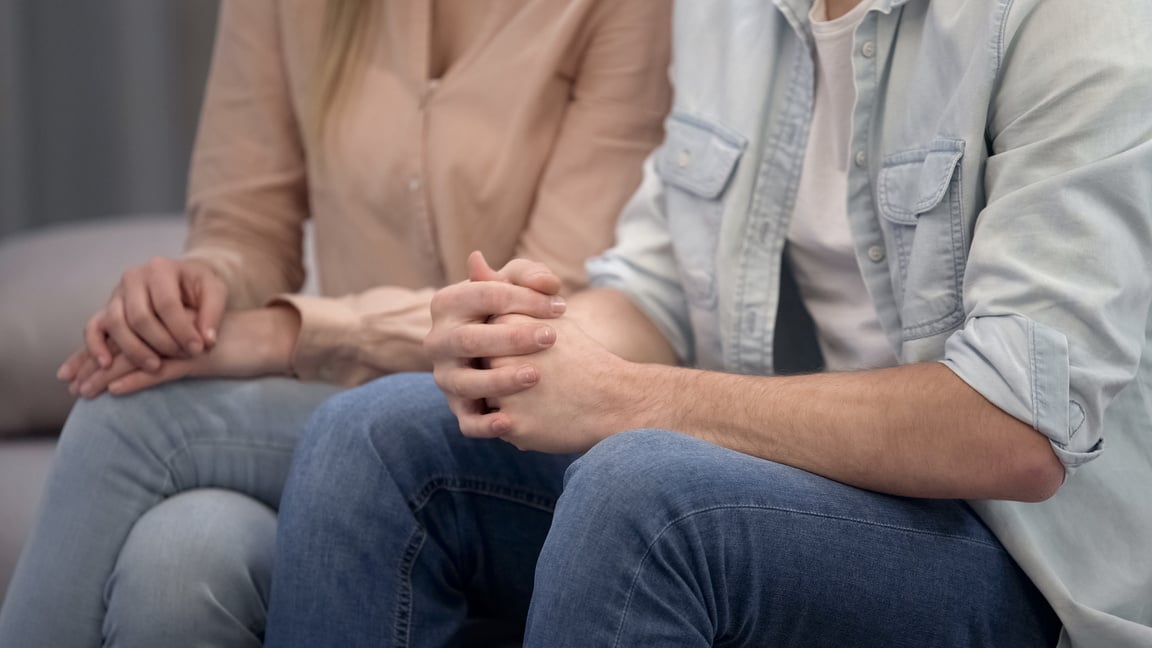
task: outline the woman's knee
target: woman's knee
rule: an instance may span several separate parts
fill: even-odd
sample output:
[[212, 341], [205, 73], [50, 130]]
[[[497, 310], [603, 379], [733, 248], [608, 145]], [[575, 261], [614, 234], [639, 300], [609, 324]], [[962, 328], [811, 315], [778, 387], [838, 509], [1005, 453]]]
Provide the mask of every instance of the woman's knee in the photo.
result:
[[231, 491], [203, 489], [188, 491], [161, 502], [140, 518], [127, 538], [105, 592], [107, 607], [105, 634], [109, 645], [162, 645], [166, 637], [194, 643], [193, 638], [213, 639], [202, 645], [217, 645], [213, 642], [226, 636], [243, 646], [252, 630], [262, 629], [275, 549], [276, 513], [256, 500]]
[[165, 403], [175, 397], [173, 389], [155, 389], [127, 396], [115, 396], [104, 394], [95, 398], [79, 400], [72, 409], [61, 433], [57, 451], [57, 463], [87, 466], [101, 465], [109, 462], [122, 463], [133, 458], [145, 458], [168, 455], [170, 450], [177, 442], [171, 434], [174, 419]]

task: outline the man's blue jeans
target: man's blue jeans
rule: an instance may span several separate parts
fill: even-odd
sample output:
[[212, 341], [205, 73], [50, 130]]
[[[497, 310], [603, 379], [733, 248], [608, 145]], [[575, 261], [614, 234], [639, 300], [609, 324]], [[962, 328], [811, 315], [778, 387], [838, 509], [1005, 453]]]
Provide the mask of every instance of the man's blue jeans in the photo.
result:
[[963, 502], [898, 498], [856, 489], [792, 468], [747, 456], [672, 432], [645, 429], [612, 436], [580, 458], [522, 452], [500, 441], [469, 440], [459, 435], [453, 414], [428, 375], [389, 377], [331, 399], [318, 410], [300, 443], [282, 502], [267, 646], [467, 646], [470, 619], [499, 618], [514, 626], [528, 619], [524, 644], [531, 647], [882, 646], [1053, 646], [1060, 626], [1053, 612], [989, 531]]

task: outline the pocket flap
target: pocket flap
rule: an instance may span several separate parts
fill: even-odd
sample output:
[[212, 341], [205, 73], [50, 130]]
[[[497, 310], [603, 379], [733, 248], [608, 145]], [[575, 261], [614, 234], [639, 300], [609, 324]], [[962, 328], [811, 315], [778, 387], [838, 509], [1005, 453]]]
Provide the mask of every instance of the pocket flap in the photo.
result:
[[665, 182], [705, 199], [717, 199], [726, 187], [747, 144], [746, 139], [738, 134], [722, 127], [682, 113], [673, 113], [666, 122], [666, 138], [655, 158], [656, 170]]
[[947, 191], [956, 168], [963, 156], [965, 143], [961, 140], [941, 138], [932, 141], [928, 147], [902, 151], [886, 157], [879, 178], [879, 205], [881, 214], [891, 221], [912, 224], [918, 215], [929, 211], [940, 203]]

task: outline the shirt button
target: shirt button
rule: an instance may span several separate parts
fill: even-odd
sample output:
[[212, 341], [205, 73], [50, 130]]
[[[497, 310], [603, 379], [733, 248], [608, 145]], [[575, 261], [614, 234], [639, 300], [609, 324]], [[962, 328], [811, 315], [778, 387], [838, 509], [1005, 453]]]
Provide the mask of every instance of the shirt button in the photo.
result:
[[426, 109], [429, 102], [437, 90], [440, 84], [439, 80], [434, 79], [427, 82], [419, 100], [420, 109], [422, 110]]
[[876, 49], [874, 41], [867, 41], [862, 44], [861, 48], [861, 52], [863, 56], [867, 58], [871, 58], [875, 55]]
[[691, 160], [691, 155], [690, 151], [686, 150], [682, 150], [678, 155], [676, 159], [677, 165], [682, 168], [686, 167], [690, 164]]
[[410, 192], [416, 192], [420, 190], [422, 184], [421, 180], [418, 176], [414, 176], [408, 180], [408, 188]]
[[858, 150], [854, 155], [854, 162], [856, 166], [862, 168], [866, 166], [867, 160], [867, 153], [863, 150]]
[[868, 248], [867, 253], [868, 258], [874, 263], [878, 263], [884, 260], [885, 256], [885, 252], [883, 248], [877, 244]]

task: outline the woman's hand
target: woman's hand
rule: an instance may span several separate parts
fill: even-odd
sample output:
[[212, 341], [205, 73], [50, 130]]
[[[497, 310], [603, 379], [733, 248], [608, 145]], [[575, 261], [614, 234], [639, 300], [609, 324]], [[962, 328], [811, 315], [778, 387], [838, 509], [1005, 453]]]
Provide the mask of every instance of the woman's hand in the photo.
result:
[[105, 306], [87, 322], [84, 332], [85, 348], [70, 357], [58, 371], [59, 379], [71, 382], [78, 377], [89, 359], [102, 369], [112, 369], [115, 357], [122, 357], [120, 369], [128, 361], [134, 368], [154, 372], [160, 370], [162, 358], [186, 358], [198, 356], [214, 346], [227, 300], [228, 290], [226, 285], [209, 265], [198, 260], [155, 258], [146, 264], [126, 271]]
[[[70, 381], [70, 391], [75, 395], [92, 398], [106, 391], [116, 395], [127, 394], [170, 381], [190, 377], [250, 377], [291, 374], [291, 359], [300, 327], [299, 314], [291, 307], [278, 306], [268, 308], [231, 312], [224, 316], [220, 324], [218, 343], [206, 353], [190, 358], [166, 358], [158, 369], [149, 372], [139, 369], [122, 353], [115, 353], [106, 367], [101, 367], [86, 348], [74, 355], [78, 368], [76, 374]], [[113, 342], [112, 351], [118, 351]]]

